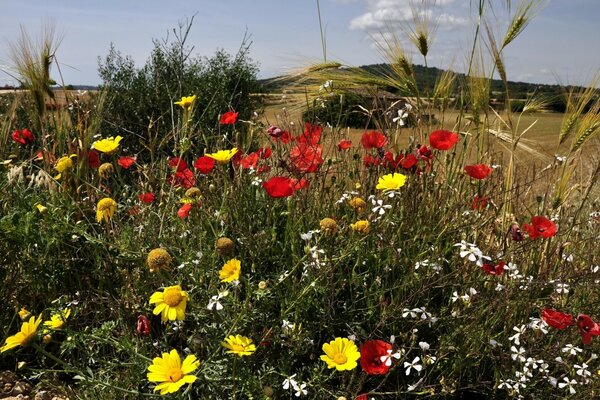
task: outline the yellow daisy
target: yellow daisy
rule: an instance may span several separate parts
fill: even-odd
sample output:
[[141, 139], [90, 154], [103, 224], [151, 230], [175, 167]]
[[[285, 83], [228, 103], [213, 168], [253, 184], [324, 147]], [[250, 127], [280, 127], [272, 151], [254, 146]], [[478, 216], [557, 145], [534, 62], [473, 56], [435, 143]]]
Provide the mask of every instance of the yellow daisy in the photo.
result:
[[164, 322], [185, 319], [185, 310], [189, 297], [187, 293], [181, 289], [179, 285], [171, 286], [165, 288], [163, 292], [155, 292], [151, 297], [149, 303], [156, 304], [152, 314], [158, 315], [161, 314], [161, 320]]
[[41, 315], [37, 317], [33, 316], [31, 317], [28, 322], [23, 322], [20, 332], [12, 336], [8, 337], [5, 341], [5, 345], [0, 349], [0, 353], [7, 351], [18, 346], [26, 346], [29, 342], [35, 335], [38, 327], [42, 321]]
[[50, 330], [59, 330], [63, 328], [65, 324], [71, 313], [71, 309], [66, 309], [61, 312], [51, 315], [51, 319], [43, 324], [46, 328], [43, 333], [46, 333]]
[[225, 264], [219, 272], [219, 277], [222, 282], [231, 282], [235, 280], [239, 280], [241, 272], [241, 262], [236, 259], [231, 259]]
[[182, 97], [180, 101], [175, 102], [173, 103], [180, 106], [184, 109], [187, 110], [191, 109], [192, 106], [196, 98], [196, 94], [192, 96], [187, 96]]
[[382, 190], [384, 191], [397, 190], [404, 185], [406, 180], [406, 176], [402, 174], [398, 173], [391, 174], [385, 175], [379, 178], [378, 183], [376, 189]]
[[350, 225], [351, 229], [354, 231], [359, 232], [364, 234], [368, 234], [370, 231], [370, 225], [369, 221], [365, 220], [360, 220], [355, 223]]
[[177, 392], [184, 384], [190, 384], [196, 381], [197, 377], [190, 374], [199, 367], [200, 362], [197, 359], [195, 355], [188, 355], [182, 363], [179, 355], [174, 348], [170, 353], [163, 353], [161, 357], [154, 358], [152, 363], [148, 368], [147, 379], [151, 382], [160, 383], [154, 387], [154, 391], [160, 391], [160, 395]]
[[18, 313], [19, 316], [22, 321], [26, 321], [27, 320], [31, 317], [31, 313], [26, 309], [23, 307]]
[[252, 353], [256, 351], [256, 346], [252, 343], [252, 339], [244, 336], [238, 335], [230, 335], [220, 344], [224, 347], [228, 349], [227, 353], [231, 354], [235, 354], [239, 356], [239, 357], [251, 355]]
[[217, 163], [222, 164], [227, 164], [235, 154], [236, 154], [238, 150], [237, 148], [234, 148], [230, 150], [219, 150], [218, 152], [214, 153], [206, 154], [206, 156], [211, 158], [215, 160]]
[[98, 141], [96, 141], [92, 144], [92, 148], [103, 153], [108, 154], [113, 154], [118, 149], [120, 141], [123, 139], [120, 135], [115, 138], [113, 136], [106, 139], [102, 139]]
[[327, 363], [328, 368], [335, 368], [339, 371], [355, 369], [357, 365], [357, 361], [360, 357], [360, 353], [354, 342], [346, 338], [341, 338], [339, 337], [328, 343], [323, 344], [322, 348], [326, 355], [321, 355], [320, 358]]
[[55, 167], [54, 167], [57, 172], [60, 172], [55, 177], [56, 180], [59, 180], [61, 178], [62, 174], [68, 171], [74, 167], [73, 158], [77, 157], [75, 156], [77, 155], [73, 154], [69, 156], [64, 156], [60, 158], [56, 161]]
[[117, 208], [117, 203], [111, 198], [103, 198], [98, 202], [96, 216], [97, 222], [109, 222], [109, 220], [113, 218]]

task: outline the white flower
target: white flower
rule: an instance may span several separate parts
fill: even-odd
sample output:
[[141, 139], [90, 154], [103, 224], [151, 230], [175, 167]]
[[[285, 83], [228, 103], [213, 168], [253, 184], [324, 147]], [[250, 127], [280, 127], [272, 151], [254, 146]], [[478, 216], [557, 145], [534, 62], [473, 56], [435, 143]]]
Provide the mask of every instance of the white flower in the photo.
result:
[[420, 386], [424, 379], [425, 378], [421, 378], [420, 380], [413, 384], [408, 386], [407, 389], [408, 392], [414, 391], [418, 386]]
[[570, 379], [566, 376], [562, 379], [566, 382], [562, 382], [558, 383], [558, 387], [561, 388], [563, 388], [568, 387], [570, 394], [575, 394], [576, 392], [576, 390], [572, 387], [575, 385], [577, 385], [577, 381], [573, 379], [574, 380], [568, 380]]
[[294, 386], [294, 390], [296, 390], [295, 395], [296, 397], [300, 397], [302, 395], [307, 395], [307, 390], [305, 389], [307, 385], [306, 383], [302, 383], [302, 384], [298, 386], [299, 385]]
[[383, 200], [379, 199], [380, 200], [372, 199], [372, 203], [375, 207], [372, 210], [373, 213], [378, 214], [381, 216], [385, 214], [386, 210], [390, 209], [393, 207], [391, 205], [387, 205], [383, 204]]
[[526, 360], [525, 356], [524, 356], [526, 349], [522, 347], [521, 346], [518, 350], [515, 346], [511, 346], [510, 351], [511, 349], [511, 357], [513, 360], [517, 360], [517, 359], [521, 362], [525, 362]]
[[491, 258], [483, 255], [482, 251], [474, 244], [468, 243], [463, 240], [459, 243], [458, 243], [453, 246], [460, 246], [459, 254], [462, 259], [466, 257], [469, 261], [474, 262], [481, 267], [484, 259], [491, 260]]
[[419, 347], [424, 351], [428, 351], [430, 349], [430, 345], [426, 342], [419, 342]]
[[285, 379], [282, 384], [282, 386], [284, 390], [288, 390], [291, 387], [295, 387], [297, 386], [297, 382], [293, 379], [296, 375], [297, 374], [293, 374]]
[[219, 300], [225, 297], [230, 293], [226, 289], [226, 291], [221, 292], [217, 295], [211, 297], [211, 299], [208, 304], [207, 307], [208, 310], [212, 310], [214, 309], [218, 311], [222, 310], [224, 308], [223, 307]]
[[501, 380], [499, 386], [498, 384], [498, 389], [504, 389], [502, 388], [509, 389], [513, 389], [513, 386], [515, 382], [516, 381], [509, 379], [505, 380]]
[[587, 377], [591, 376], [591, 374], [588, 370], [588, 366], [589, 367], [586, 363], [582, 363], [582, 365], [579, 365], [575, 364], [574, 367], [577, 371], [576, 370], [576, 374], [583, 377]]
[[525, 333], [526, 329], [526, 325], [523, 325], [523, 324], [519, 327], [515, 326], [512, 330], [518, 332], [509, 338], [510, 341], [514, 341], [515, 345], [520, 345], [520, 335]]
[[563, 260], [567, 262], [573, 262], [574, 256], [573, 258], [573, 254], [563, 254], [562, 257]]
[[411, 368], [417, 371], [418, 374], [421, 371], [423, 367], [419, 363], [420, 359], [417, 355], [411, 363], [407, 362], [404, 362], [404, 368], [406, 368], [406, 376], [410, 375]]
[[386, 365], [388, 367], [392, 365], [392, 360], [390, 359], [394, 358], [397, 360], [401, 358], [402, 356], [403, 351], [399, 351], [394, 353], [393, 350], [389, 349], [388, 351], [387, 349], [387, 355], [380, 356], [380, 361]]
[[530, 318], [530, 322], [528, 325], [528, 327], [535, 331], [540, 331], [545, 334], [549, 333], [548, 332], [547, 328], [549, 325], [543, 320], [539, 318], [531, 317]]
[[569, 285], [564, 283], [558, 282], [556, 282], [555, 285], [555, 291], [560, 294], [568, 294], [569, 292]]
[[564, 348], [562, 348], [562, 352], [565, 353], [567, 353], [573, 355], [577, 355], [578, 351], [580, 354], [582, 351], [582, 349], [571, 344], [566, 344]]

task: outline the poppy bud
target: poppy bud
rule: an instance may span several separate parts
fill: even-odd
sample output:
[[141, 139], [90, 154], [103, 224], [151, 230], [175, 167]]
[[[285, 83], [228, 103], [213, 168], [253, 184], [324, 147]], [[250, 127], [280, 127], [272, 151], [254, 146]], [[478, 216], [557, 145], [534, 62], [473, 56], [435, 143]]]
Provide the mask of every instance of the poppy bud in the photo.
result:
[[148, 336], [150, 332], [150, 322], [148, 318], [144, 315], [139, 315], [137, 321], [137, 327], [136, 331], [139, 336]]
[[515, 223], [511, 225], [510, 232], [513, 241], [519, 242], [524, 240], [524, 237], [519, 227], [516, 223]]

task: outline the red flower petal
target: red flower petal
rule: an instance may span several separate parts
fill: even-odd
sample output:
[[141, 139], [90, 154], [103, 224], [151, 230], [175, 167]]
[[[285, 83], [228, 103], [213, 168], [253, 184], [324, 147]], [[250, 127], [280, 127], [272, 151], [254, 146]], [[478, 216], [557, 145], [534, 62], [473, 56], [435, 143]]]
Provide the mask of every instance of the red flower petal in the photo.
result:
[[387, 143], [387, 139], [381, 132], [375, 131], [371, 131], [369, 132], [364, 132], [361, 138], [361, 142], [362, 146], [366, 149], [376, 148], [377, 149], [384, 147]]
[[155, 201], [155, 196], [153, 193], [149, 192], [146, 193], [143, 193], [138, 196], [139, 200], [144, 203], [149, 204]]
[[352, 143], [350, 140], [346, 139], [342, 139], [338, 142], [337, 147], [339, 151], [349, 150], [348, 149], [352, 147]]
[[239, 113], [233, 111], [229, 111], [221, 115], [220, 122], [222, 124], [235, 124]]
[[548, 308], [545, 308], [542, 312], [541, 317], [548, 325], [552, 327], [560, 330], [565, 329], [570, 326], [574, 324], [574, 320], [572, 315]]
[[483, 180], [492, 173], [493, 169], [488, 166], [484, 164], [476, 164], [474, 165], [468, 165], [464, 167], [465, 172], [471, 177], [478, 180]]
[[189, 215], [189, 213], [192, 208], [192, 204], [190, 203], [185, 203], [187, 204], [183, 204], [180, 208], [177, 213], [180, 218], [184, 219], [188, 217]]
[[213, 158], [205, 156], [200, 156], [194, 163], [194, 167], [202, 174], [206, 174], [210, 173], [213, 169], [215, 165], [216, 161]]
[[176, 168], [177, 171], [181, 171], [187, 169], [188, 167], [186, 161], [178, 157], [174, 157], [170, 159], [169, 159], [168, 163], [170, 167]]
[[129, 169], [136, 161], [136, 159], [135, 157], [127, 156], [121, 156], [118, 160], [117, 162], [121, 167], [125, 169]]
[[431, 133], [429, 139], [430, 145], [434, 148], [438, 150], [449, 150], [458, 142], [459, 138], [458, 134], [450, 131], [442, 130], [438, 130]]
[[274, 198], [279, 198], [291, 196], [295, 190], [296, 182], [290, 178], [278, 176], [275, 176], [268, 181], [262, 183], [262, 185], [270, 196]]
[[557, 232], [557, 226], [550, 220], [542, 216], [534, 216], [531, 220], [531, 224], [522, 224], [523, 229], [527, 232], [530, 238], [534, 240], [539, 237], [548, 238], [553, 237]]
[[363, 344], [360, 349], [360, 361], [361, 367], [366, 374], [377, 375], [386, 374], [390, 368], [390, 366], [385, 364], [385, 362], [380, 359], [383, 357], [390, 356], [387, 350], [392, 350], [392, 345], [382, 340], [370, 340]]

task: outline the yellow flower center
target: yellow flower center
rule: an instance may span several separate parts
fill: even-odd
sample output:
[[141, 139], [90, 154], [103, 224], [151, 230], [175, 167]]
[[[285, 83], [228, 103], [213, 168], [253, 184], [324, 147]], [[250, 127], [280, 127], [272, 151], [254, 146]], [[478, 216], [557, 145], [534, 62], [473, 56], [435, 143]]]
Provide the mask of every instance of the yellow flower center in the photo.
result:
[[169, 370], [168, 377], [171, 382], [176, 382], [183, 378], [184, 375], [181, 369], [179, 368], [172, 368]]
[[231, 344], [231, 350], [237, 352], [244, 352], [246, 350], [244, 346], [239, 344]]
[[348, 360], [346, 355], [343, 353], [336, 353], [333, 358], [334, 362], [339, 365], [345, 364], [347, 361]]
[[183, 297], [180, 290], [173, 288], [171, 289], [167, 289], [164, 294], [164, 302], [171, 307], [175, 307], [179, 305], [183, 299]]

